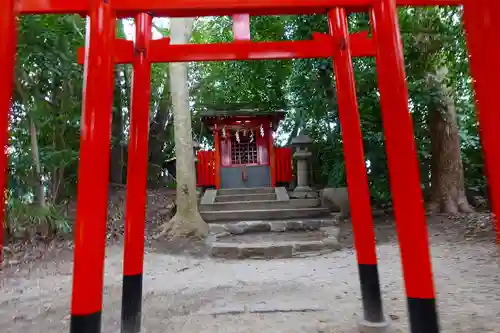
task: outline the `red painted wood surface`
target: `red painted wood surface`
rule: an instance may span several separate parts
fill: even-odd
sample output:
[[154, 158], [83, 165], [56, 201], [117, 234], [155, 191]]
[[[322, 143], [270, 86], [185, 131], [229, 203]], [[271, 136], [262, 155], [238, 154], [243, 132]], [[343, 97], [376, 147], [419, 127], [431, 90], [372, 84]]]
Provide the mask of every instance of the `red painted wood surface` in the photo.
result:
[[500, 67], [498, 60], [500, 49], [500, 37], [498, 33], [498, 24], [495, 19], [500, 11], [500, 0], [466, 0], [464, 7], [464, 22], [470, 59], [470, 69], [473, 80], [478, 118], [485, 163], [485, 170], [489, 187], [489, 196], [497, 227], [497, 244], [500, 250], [500, 174], [499, 170], [500, 160], [500, 115], [498, 111], [498, 94], [499, 86], [497, 78], [500, 74]]
[[0, 63], [5, 67], [3, 73], [4, 74], [0, 80], [0, 151], [0, 247], [0, 264], [2, 260], [2, 252], [4, 237], [5, 203], [5, 198], [8, 175], [7, 173], [8, 165], [8, 158], [7, 149], [9, 136], [8, 132], [9, 118], [11, 107], [14, 78], [15, 53], [17, 38], [16, 34], [15, 11], [15, 0], [2, 0], [0, 7]]
[[269, 156], [268, 161], [269, 159], [269, 166], [271, 177], [271, 187], [275, 187], [277, 182], [277, 178], [276, 157], [276, 148], [274, 147], [274, 143], [272, 137], [273, 133], [273, 129], [269, 127], [268, 134], [268, 140], [269, 153], [268, 151]]
[[[148, 60], [153, 63], [176, 62], [209, 61], [252, 60], [308, 59], [313, 58], [330, 58], [335, 49], [333, 38], [327, 34], [319, 33], [313, 33], [312, 40], [262, 42], [241, 41], [226, 43], [171, 45], [170, 38], [164, 38], [152, 41], [150, 45], [150, 51], [148, 55]], [[354, 57], [370, 57], [375, 55], [375, 47], [367, 31], [350, 34], [352, 53]], [[124, 40], [117, 40], [113, 54], [114, 62], [122, 64], [132, 62], [134, 55], [133, 42]], [[83, 49], [79, 49], [78, 54], [78, 62], [83, 64]]]
[[197, 155], [198, 159], [197, 166], [196, 165], [197, 173], [197, 187], [216, 187], [215, 166], [216, 162], [215, 159], [215, 155], [214, 151], [199, 151]]
[[132, 276], [142, 274], [143, 268], [144, 246], [144, 228], [146, 209], [146, 199], [148, 163], [148, 149], [151, 82], [151, 65], [146, 56], [146, 51], [152, 36], [152, 16], [143, 13], [138, 15], [136, 19], [136, 56], [133, 66], [132, 101], [129, 145], [128, 146], [128, 159], [126, 207], [126, 215], [124, 246], [124, 275]]
[[292, 148], [275, 147], [276, 165], [276, 183], [280, 184], [285, 183], [291, 183], [293, 178], [292, 165], [292, 158], [293, 153]]
[[220, 133], [217, 129], [214, 132], [215, 153], [215, 165], [214, 169], [215, 177], [215, 187], [216, 189], [220, 189], [221, 182], [220, 181], [221, 158], [221, 154], [219, 153], [221, 150], [220, 137]]
[[[121, 17], [131, 17], [140, 12], [153, 12], [157, 16], [179, 16], [184, 17], [207, 16], [221, 16], [245, 13], [252, 15], [273, 15], [325, 13], [328, 9], [336, 7], [345, 7], [355, 10], [364, 10], [375, 1], [371, 0], [276, 0], [272, 1], [264, 0], [249, 0], [245, 1], [223, 0], [172, 0], [168, 1], [162, 0], [121, 0], [112, 5]], [[89, 10], [88, 0], [20, 0], [20, 10], [22, 14], [47, 14], [51, 13], [60, 14], [76, 13], [87, 14]], [[396, 0], [397, 6], [457, 6], [463, 4], [465, 0]]]
[[403, 50], [396, 7], [392, 0], [381, 0], [373, 6], [371, 18], [374, 38], [377, 44], [376, 62], [378, 77], [378, 82], [385, 141], [396, 227], [400, 248], [406, 291], [406, 295], [411, 298], [420, 298], [435, 299], [435, 293], [429, 247], [429, 241], [421, 186], [420, 173], [416, 148], [412, 118], [408, 104], [408, 86], [406, 77]]
[[108, 200], [111, 118], [112, 114], [114, 79], [113, 63], [111, 55], [115, 36], [116, 22], [115, 14], [111, 7], [111, 0], [105, 2], [98, 0], [90, 1], [89, 23], [87, 27], [87, 44], [86, 61], [84, 73], [83, 103], [81, 124], [79, 166], [78, 172], [77, 209], [75, 227], [73, 283], [71, 314], [75, 316], [98, 314], [102, 309], [102, 297], [104, 270]]
[[[216, 187], [216, 171], [215, 165], [216, 163], [214, 151], [199, 151], [197, 157], [198, 157], [197, 170], [197, 187]], [[292, 157], [293, 153], [291, 148], [285, 148], [275, 147], [276, 163], [276, 183], [289, 183], [293, 180], [292, 165]]]
[[373, 226], [369, 187], [366, 168], [356, 91], [356, 85], [351, 51], [350, 47], [347, 16], [345, 9], [337, 8], [328, 13], [330, 34], [340, 43], [345, 43], [345, 48], [339, 48], [333, 56], [335, 60], [333, 63], [336, 80], [336, 87], [342, 138], [344, 147], [344, 155], [352, 216], [352, 224], [354, 231], [354, 239], [358, 264], [377, 264], [377, 259], [374, 228]]

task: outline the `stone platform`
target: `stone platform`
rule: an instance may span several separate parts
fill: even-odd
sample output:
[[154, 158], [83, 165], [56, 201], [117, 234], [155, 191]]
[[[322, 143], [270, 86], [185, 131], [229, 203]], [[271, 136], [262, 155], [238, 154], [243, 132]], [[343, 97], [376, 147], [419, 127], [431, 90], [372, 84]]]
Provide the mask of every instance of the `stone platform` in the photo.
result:
[[338, 234], [339, 230], [334, 219], [310, 219], [305, 220], [259, 221], [252, 221], [224, 224], [211, 224], [211, 231], [213, 238], [210, 250], [211, 256], [219, 258], [234, 259], [263, 259], [288, 258], [299, 256], [316, 255], [341, 249], [338, 240]]
[[282, 187], [266, 187], [262, 188], [227, 189], [215, 190], [206, 190], [200, 202], [200, 212], [204, 220], [209, 223], [239, 222], [243, 220], [248, 221], [317, 218], [328, 216], [328, 209], [320, 206], [320, 200], [316, 198], [310, 199], [290, 199], [287, 190]]
[[210, 254], [214, 257], [232, 259], [259, 258], [265, 259], [278, 258], [287, 258], [321, 253], [339, 249], [337, 219], [331, 216], [328, 209], [321, 206], [319, 198], [291, 199], [286, 189], [282, 187], [272, 188], [259, 188], [211, 190], [206, 191], [200, 203], [200, 212], [205, 221], [209, 223], [211, 231]]

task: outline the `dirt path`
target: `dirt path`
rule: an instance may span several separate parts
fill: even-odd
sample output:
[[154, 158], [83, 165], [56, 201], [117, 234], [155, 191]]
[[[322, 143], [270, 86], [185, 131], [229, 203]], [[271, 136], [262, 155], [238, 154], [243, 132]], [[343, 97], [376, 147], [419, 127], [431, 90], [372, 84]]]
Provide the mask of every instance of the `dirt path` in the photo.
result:
[[[146, 255], [144, 285], [145, 290], [143, 332], [222, 333], [314, 333], [320, 332], [355, 333], [356, 316], [360, 313], [359, 286], [355, 256], [351, 247], [332, 254], [312, 258], [265, 261], [220, 261], [150, 252]], [[433, 260], [442, 332], [500, 333], [500, 272], [496, 247], [491, 241], [456, 241], [456, 237], [442, 230], [439, 220], [431, 225]], [[0, 278], [0, 333], [21, 332], [25, 333], [44, 332], [68, 332], [72, 266], [70, 253], [61, 252], [59, 257], [45, 263], [6, 272]], [[378, 227], [380, 268], [385, 308], [393, 319], [394, 332], [408, 332], [405, 300], [402, 282], [398, 247], [395, 243], [391, 225], [382, 225]], [[122, 252], [118, 244], [108, 248], [104, 294], [103, 333], [119, 333]], [[349, 231], [344, 240], [349, 243]]]

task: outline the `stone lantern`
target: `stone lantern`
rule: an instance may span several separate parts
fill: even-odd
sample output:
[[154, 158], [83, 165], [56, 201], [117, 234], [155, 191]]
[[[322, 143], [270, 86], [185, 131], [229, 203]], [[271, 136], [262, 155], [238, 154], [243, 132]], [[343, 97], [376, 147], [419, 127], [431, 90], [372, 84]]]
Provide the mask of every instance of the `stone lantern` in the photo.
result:
[[313, 140], [310, 137], [304, 134], [301, 134], [293, 139], [291, 142], [291, 146], [295, 148], [295, 152], [293, 156], [297, 163], [297, 185], [293, 192], [291, 193], [291, 197], [296, 198], [313, 198], [317, 197], [317, 193], [313, 191], [309, 185], [309, 172], [308, 168], [309, 160], [312, 154], [308, 149]]

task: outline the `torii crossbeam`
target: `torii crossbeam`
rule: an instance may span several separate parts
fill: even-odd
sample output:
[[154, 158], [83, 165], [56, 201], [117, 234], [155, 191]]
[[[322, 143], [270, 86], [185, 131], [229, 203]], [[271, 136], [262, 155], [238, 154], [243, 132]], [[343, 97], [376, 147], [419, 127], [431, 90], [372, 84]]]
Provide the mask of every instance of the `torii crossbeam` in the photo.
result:
[[[408, 93], [396, 6], [464, 6], [464, 18], [486, 167], [493, 213], [498, 217], [500, 209], [500, 115], [497, 111], [496, 96], [499, 90], [500, 64], [497, 60], [500, 48], [494, 17], [500, 10], [500, 1], [491, 0], [175, 0], [3, 0], [0, 4], [0, 60], [6, 72], [0, 81], [0, 145], [5, 148], [0, 157], [0, 184], [6, 185], [8, 129], [13, 83], [17, 15], [78, 13], [89, 17], [86, 48], [80, 59], [85, 64], [84, 97], [81, 126], [80, 164], [79, 168], [71, 329], [71, 333], [100, 333], [101, 321], [109, 155], [110, 123], [113, 92], [113, 63], [134, 63], [134, 73], [127, 192], [122, 327], [122, 333], [136, 333], [140, 331], [144, 222], [145, 183], [147, 152], [150, 62], [245, 60], [322, 57], [333, 58], [335, 73], [355, 241], [362, 293], [364, 314], [361, 328], [381, 331], [387, 327], [382, 307], [374, 235], [352, 63], [352, 56], [375, 56], [376, 60], [391, 185], [412, 333], [435, 333], [439, 332], [428, 240], [411, 117], [408, 107]], [[151, 41], [151, 16], [185, 17], [235, 15], [236, 20], [248, 20], [248, 15], [327, 14], [330, 34], [316, 34], [312, 40], [258, 43], [249, 41], [248, 25], [235, 26], [235, 43], [199, 45], [170, 45], [168, 39]], [[346, 14], [353, 11], [370, 13], [373, 39], [362, 33], [349, 35]], [[135, 43], [115, 40], [115, 17], [132, 17], [136, 19], [137, 39]], [[5, 218], [5, 208], [2, 204], [0, 211], [0, 224]], [[0, 202], [5, 202], [5, 191], [0, 191]]]
[[[136, 13], [145, 12], [154, 13], [155, 16], [176, 17], [219, 16], [246, 13], [253, 15], [281, 15], [326, 13], [330, 8], [341, 7], [359, 11], [365, 11], [378, 0], [276, 0], [272, 1], [266, 0], [247, 0], [243, 1], [225, 0], [172, 0], [168, 1], [162, 0], [119, 0], [110, 4], [113, 10], [117, 12], [119, 16], [128, 16], [133, 17]], [[20, 0], [20, 14], [39, 14], [56, 13], [60, 14], [73, 13], [89, 14], [91, 1], [85, 0]], [[464, 0], [397, 0], [397, 6], [456, 6], [462, 4]]]

